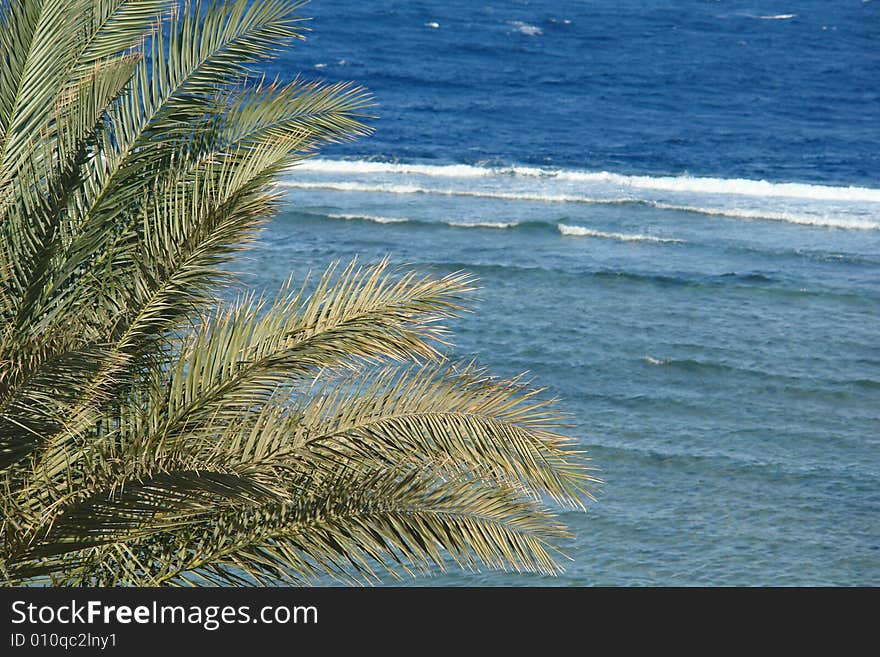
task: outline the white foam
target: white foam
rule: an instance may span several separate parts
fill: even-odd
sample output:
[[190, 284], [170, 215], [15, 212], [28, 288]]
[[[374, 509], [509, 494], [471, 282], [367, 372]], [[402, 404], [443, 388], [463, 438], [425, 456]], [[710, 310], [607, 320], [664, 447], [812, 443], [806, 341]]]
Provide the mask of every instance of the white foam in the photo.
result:
[[335, 191], [358, 192], [366, 192], [400, 194], [433, 193], [431, 189], [414, 185], [373, 185], [355, 182], [316, 182], [282, 181], [277, 184], [283, 187], [298, 189], [323, 189]]
[[356, 182], [319, 182], [291, 181], [279, 181], [278, 186], [296, 189], [318, 190], [322, 189], [335, 191], [394, 194], [422, 194], [486, 198], [517, 201], [529, 201], [559, 203], [618, 204], [632, 202], [642, 202], [634, 198], [606, 198], [559, 194], [503, 192], [486, 190], [435, 188], [413, 185], [380, 184], [376, 185]]
[[777, 15], [764, 15], [759, 17], [760, 19], [765, 20], [786, 20], [795, 18], [798, 14], [781, 14]]
[[820, 215], [811, 215], [765, 210], [751, 210], [732, 208], [711, 208], [694, 206], [670, 204], [658, 202], [653, 202], [649, 204], [659, 209], [691, 212], [713, 216], [721, 216], [744, 219], [781, 221], [795, 224], [858, 230], [875, 230], [880, 229], [880, 222], [847, 217]]
[[529, 36], [539, 36], [543, 34], [543, 30], [537, 26], [525, 23], [521, 21], [513, 21], [508, 24], [514, 27], [516, 32]]
[[648, 356], [644, 356], [641, 360], [642, 360], [650, 365], [658, 366], [668, 364], [670, 361], [667, 359], [656, 359], [652, 357]]
[[404, 218], [371, 215], [351, 214], [327, 214], [326, 216], [330, 218], [346, 220], [355, 220], [368, 221], [381, 224], [406, 223], [410, 221], [410, 219]]
[[828, 186], [799, 183], [776, 183], [760, 180], [680, 176], [672, 177], [628, 176], [606, 172], [593, 173], [572, 171], [561, 171], [557, 175], [560, 179], [605, 182], [625, 187], [663, 191], [749, 196], [767, 198], [790, 198], [835, 201], [864, 201], [880, 203], [880, 189], [859, 187]]
[[682, 243], [684, 240], [669, 238], [665, 238], [642, 234], [629, 234], [613, 233], [598, 231], [584, 227], [575, 225], [557, 224], [557, 228], [562, 235], [571, 236], [578, 236], [611, 239], [628, 242], [647, 242], [670, 243]]
[[880, 230], [880, 221], [833, 215], [815, 215], [765, 209], [747, 209], [667, 203], [630, 197], [592, 197], [564, 194], [504, 192], [488, 190], [431, 188], [417, 185], [371, 184], [356, 182], [317, 182], [281, 181], [279, 186], [296, 189], [391, 194], [419, 194], [460, 197], [467, 197], [547, 203], [570, 203], [608, 205], [616, 205], [630, 203], [648, 205], [659, 209], [694, 213], [711, 216], [720, 216], [743, 219], [780, 221], [795, 224], [861, 230]]
[[[334, 219], [367, 221], [382, 224], [408, 223], [420, 221], [419, 220], [407, 218], [371, 215], [365, 214], [341, 214], [331, 213], [323, 216]], [[478, 228], [501, 229], [513, 228], [519, 225], [519, 222], [478, 222], [456, 221], [439, 222], [452, 228]]]
[[295, 165], [291, 170], [295, 172], [308, 172], [332, 174], [381, 174], [420, 175], [434, 177], [445, 177], [464, 178], [483, 177], [493, 175], [493, 170], [469, 165], [425, 165], [402, 163], [392, 163], [356, 160], [343, 160], [309, 159]]
[[852, 186], [848, 187], [802, 183], [778, 183], [752, 179], [679, 176], [630, 176], [603, 171], [599, 172], [531, 167], [488, 167], [458, 164], [452, 165], [435, 165], [346, 160], [311, 159], [295, 165], [293, 171], [329, 174], [392, 174], [447, 178], [477, 178], [507, 176], [532, 178], [536, 177], [576, 182], [602, 183], [624, 188], [674, 192], [748, 196], [766, 198], [787, 198], [832, 201], [880, 203], [880, 189]]
[[434, 196], [465, 197], [543, 203], [569, 203], [610, 205], [633, 203], [669, 210], [745, 219], [782, 221], [793, 224], [862, 230], [880, 230], [880, 189], [792, 183], [776, 183], [759, 180], [680, 176], [629, 176], [615, 173], [529, 167], [497, 167], [461, 164], [441, 165], [379, 162], [373, 161], [312, 159], [297, 165], [282, 185], [290, 188], [388, 194], [421, 194]]
[[442, 222], [447, 225], [456, 228], [481, 228], [502, 229], [506, 229], [518, 226], [519, 222], [461, 222], [452, 221], [448, 222]]
[[437, 22], [429, 22], [424, 24], [425, 27], [428, 27], [434, 29], [438, 29], [441, 25]]

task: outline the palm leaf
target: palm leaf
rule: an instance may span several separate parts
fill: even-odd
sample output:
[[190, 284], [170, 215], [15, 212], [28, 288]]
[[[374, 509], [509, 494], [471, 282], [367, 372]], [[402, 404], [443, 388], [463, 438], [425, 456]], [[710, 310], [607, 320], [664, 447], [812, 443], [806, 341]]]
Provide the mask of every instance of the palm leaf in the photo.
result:
[[550, 574], [559, 572], [558, 545], [568, 536], [551, 507], [582, 509], [598, 483], [555, 405], [523, 379], [498, 380], [472, 365], [449, 365], [446, 321], [460, 314], [475, 281], [463, 272], [438, 277], [378, 264], [331, 267], [318, 280], [285, 285], [273, 301], [247, 294], [228, 302], [228, 262], [251, 241], [279, 204], [278, 176], [326, 144], [366, 135], [372, 99], [360, 86], [303, 81], [268, 82], [250, 69], [305, 32], [298, 2], [283, 0], [0, 0], [0, 576], [5, 584], [152, 585], [316, 583], [334, 579], [352, 584], [433, 572], [454, 565], [470, 570], [486, 567]]
[[[66, 555], [76, 563], [94, 559], [96, 549], [105, 568], [113, 572], [95, 573], [99, 584], [105, 578], [118, 584], [186, 584], [203, 580], [216, 584], [250, 582], [308, 583], [324, 575], [344, 582], [379, 581], [382, 571], [393, 578], [448, 568], [447, 554], [457, 566], [470, 570], [486, 567], [549, 574], [559, 572], [555, 552], [549, 541], [566, 538], [567, 533], [558, 520], [534, 501], [522, 497], [517, 489], [493, 481], [486, 483], [469, 471], [450, 469], [426, 469], [412, 464], [389, 470], [346, 469], [291, 503], [254, 503], [183, 522], [174, 523], [173, 531], [121, 542], [126, 546], [86, 547], [70, 539], [71, 554]], [[34, 550], [33, 556], [43, 554], [44, 562], [24, 560], [15, 577], [37, 577], [58, 567], [52, 555]], [[140, 567], [133, 570], [127, 552], [137, 554]], [[56, 539], [53, 546], [66, 545]]]

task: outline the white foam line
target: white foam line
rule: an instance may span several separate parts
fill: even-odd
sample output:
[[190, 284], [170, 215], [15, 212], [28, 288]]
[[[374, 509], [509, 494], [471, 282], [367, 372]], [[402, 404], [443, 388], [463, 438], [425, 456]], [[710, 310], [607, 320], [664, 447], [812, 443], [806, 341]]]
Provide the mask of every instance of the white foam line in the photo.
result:
[[[334, 214], [323, 215], [329, 218], [335, 219], [367, 221], [382, 224], [409, 223], [418, 222], [418, 219], [360, 214]], [[455, 228], [476, 228], [505, 229], [518, 226], [520, 222], [475, 222], [453, 221], [438, 222], [438, 223]], [[424, 223], [430, 223], [427, 219]]]
[[764, 15], [759, 17], [760, 19], [765, 20], [786, 20], [794, 18], [798, 15], [796, 14], [780, 14], [778, 15]]
[[328, 218], [348, 220], [360, 220], [383, 224], [400, 223], [406, 223], [411, 221], [410, 219], [404, 218], [369, 215], [349, 214], [326, 214]]
[[686, 192], [778, 198], [791, 198], [836, 201], [863, 201], [880, 203], [880, 189], [854, 186], [839, 186], [802, 183], [778, 183], [752, 179], [679, 176], [630, 176], [606, 172], [592, 172], [572, 170], [556, 170], [531, 167], [505, 167], [495, 168], [460, 164], [450, 165], [428, 165], [363, 161], [313, 159], [297, 164], [292, 171], [332, 174], [391, 174], [449, 178], [476, 178], [505, 176], [550, 178], [559, 180], [604, 183], [622, 187], [674, 192]]
[[875, 221], [815, 215], [802, 215], [785, 212], [779, 212], [764, 210], [749, 210], [730, 208], [709, 208], [652, 202], [649, 204], [659, 209], [690, 212], [706, 215], [745, 219], [779, 221], [796, 224], [858, 230], [875, 230], [880, 229], [880, 222]]
[[471, 197], [518, 201], [526, 201], [556, 203], [573, 203], [615, 205], [627, 203], [645, 204], [659, 209], [689, 212], [712, 216], [720, 216], [744, 219], [780, 221], [794, 224], [860, 230], [880, 230], [880, 222], [876, 221], [817, 215], [804, 215], [766, 210], [755, 210], [731, 208], [715, 208], [664, 203], [630, 197], [616, 198], [597, 198], [567, 195], [530, 194], [468, 190], [438, 189], [412, 185], [371, 185], [363, 183], [347, 182], [331, 183], [282, 181], [280, 186], [297, 189], [320, 189], [349, 192], [398, 194], [420, 194]]
[[421, 175], [433, 177], [452, 177], [461, 178], [484, 177], [493, 175], [492, 169], [467, 165], [426, 165], [350, 160], [309, 159], [295, 165], [291, 170], [295, 172], [335, 173], [346, 174], [370, 174], [391, 173], [405, 175]]
[[643, 202], [635, 198], [597, 198], [569, 195], [562, 195], [526, 193], [518, 193], [430, 188], [414, 185], [375, 185], [353, 182], [305, 182], [281, 181], [278, 186], [297, 189], [322, 189], [335, 191], [400, 194], [423, 194], [488, 198], [506, 200], [518, 200], [559, 203], [618, 204], [630, 202]]
[[748, 196], [766, 198], [792, 198], [831, 201], [857, 201], [880, 202], [880, 189], [857, 187], [826, 186], [797, 183], [773, 183], [761, 180], [709, 178], [683, 176], [675, 177], [628, 176], [605, 172], [597, 173], [561, 172], [557, 175], [560, 179], [605, 182], [624, 187], [661, 191]]
[[451, 227], [458, 228], [480, 228], [505, 229], [515, 227], [519, 225], [519, 222], [459, 222], [452, 221], [443, 223]]
[[611, 233], [598, 231], [584, 227], [575, 225], [557, 224], [557, 228], [562, 235], [571, 236], [593, 237], [607, 239], [611, 239], [628, 242], [646, 242], [669, 243], [683, 243], [683, 240], [670, 238], [663, 238], [650, 235], [638, 234], [631, 234]]

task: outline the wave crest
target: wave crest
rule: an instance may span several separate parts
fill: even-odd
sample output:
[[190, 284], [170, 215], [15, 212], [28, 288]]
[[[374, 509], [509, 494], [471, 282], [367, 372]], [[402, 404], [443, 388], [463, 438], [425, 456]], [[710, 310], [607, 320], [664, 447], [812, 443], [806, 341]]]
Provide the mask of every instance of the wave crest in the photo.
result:
[[514, 31], [527, 36], [539, 36], [543, 34], [543, 31], [540, 27], [520, 21], [512, 21], [508, 24], [515, 28]]
[[514, 221], [508, 222], [470, 221], [445, 221], [435, 222], [410, 218], [381, 216], [365, 214], [343, 214], [332, 213], [319, 216], [335, 219], [364, 221], [382, 224], [409, 223], [416, 223], [429, 224], [436, 223], [455, 228], [472, 228], [505, 229], [512, 228], [538, 222], [518, 222]]
[[684, 240], [644, 234], [631, 234], [600, 231], [581, 226], [561, 223], [557, 224], [540, 221], [473, 221], [461, 220], [435, 221], [412, 218], [381, 216], [365, 214], [350, 214], [330, 213], [328, 214], [316, 214], [315, 216], [333, 219], [352, 220], [369, 222], [381, 224], [399, 224], [403, 223], [442, 226], [465, 229], [491, 229], [495, 230], [518, 229], [549, 230], [555, 227], [558, 232], [565, 236], [578, 236], [629, 242], [680, 243], [684, 243]]
[[359, 160], [339, 160], [313, 159], [295, 165], [292, 171], [332, 174], [385, 174], [414, 175], [435, 178], [472, 178], [501, 177], [558, 179], [562, 181], [604, 183], [619, 187], [660, 191], [747, 196], [766, 198], [788, 198], [830, 201], [859, 201], [880, 203], [880, 189], [854, 186], [843, 186], [782, 182], [736, 178], [697, 177], [688, 175], [667, 176], [624, 175], [605, 171], [593, 172], [568, 169], [555, 169], [515, 166], [504, 167], [480, 166], [462, 164], [438, 165], [382, 162]]
[[752, 220], [770, 220], [802, 225], [853, 230], [880, 230], [880, 189], [799, 183], [778, 183], [759, 180], [680, 176], [650, 176], [529, 167], [458, 164], [441, 165], [355, 160], [313, 159], [300, 164], [279, 185], [297, 189], [384, 194], [409, 194], [488, 199], [516, 202], [616, 205], [633, 204], [665, 210]]
[[595, 230], [580, 226], [575, 225], [557, 224], [557, 229], [562, 235], [571, 236], [581, 236], [615, 240], [629, 242], [684, 243], [684, 241], [679, 239], [659, 237], [645, 234], [628, 234], [604, 232]]

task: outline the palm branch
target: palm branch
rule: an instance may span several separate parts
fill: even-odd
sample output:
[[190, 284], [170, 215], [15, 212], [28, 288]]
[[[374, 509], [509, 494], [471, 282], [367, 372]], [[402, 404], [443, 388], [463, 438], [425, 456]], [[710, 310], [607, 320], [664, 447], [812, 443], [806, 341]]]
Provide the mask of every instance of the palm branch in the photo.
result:
[[345, 582], [370, 582], [459, 565], [555, 574], [559, 569], [558, 542], [567, 535], [553, 507], [582, 509], [597, 480], [573, 439], [565, 435], [565, 417], [527, 381], [496, 379], [475, 365], [448, 362], [446, 321], [461, 313], [476, 281], [462, 272], [437, 277], [391, 267], [389, 262], [332, 266], [314, 282], [288, 283], [273, 300], [242, 294], [230, 300], [227, 263], [246, 247], [278, 206], [277, 177], [323, 145], [367, 135], [371, 98], [360, 86], [295, 80], [285, 85], [263, 79], [254, 67], [306, 32], [299, 2], [280, 0], [0, 0], [0, 572], [6, 584], [151, 585], [310, 583], [332, 577]]

